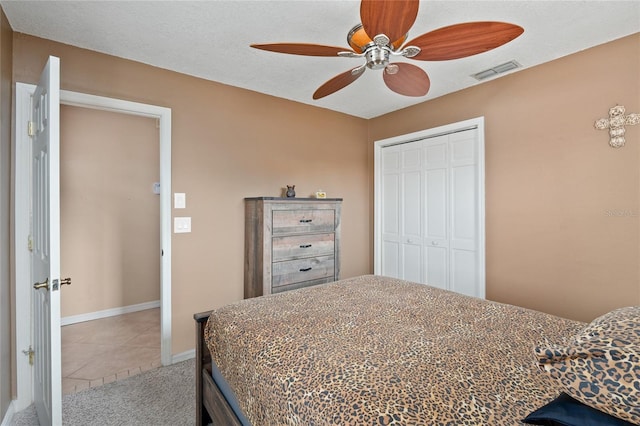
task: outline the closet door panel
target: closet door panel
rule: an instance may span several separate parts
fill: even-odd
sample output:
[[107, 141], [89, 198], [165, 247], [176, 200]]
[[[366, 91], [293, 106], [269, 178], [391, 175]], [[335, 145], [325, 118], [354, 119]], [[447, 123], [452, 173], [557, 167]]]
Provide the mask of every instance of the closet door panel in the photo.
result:
[[418, 170], [421, 168], [422, 158], [422, 151], [420, 143], [410, 143], [408, 144], [399, 145], [398, 147], [401, 151], [401, 168], [405, 171], [414, 170]]
[[450, 134], [450, 145], [451, 159], [450, 163], [451, 177], [451, 247], [455, 249], [476, 250], [476, 243], [478, 239], [477, 220], [478, 216], [478, 204], [477, 147], [476, 138], [477, 132], [473, 130]]
[[402, 230], [403, 242], [410, 243], [416, 243], [421, 239], [422, 235], [421, 215], [423, 202], [422, 198], [421, 171], [403, 172], [402, 209]]
[[447, 169], [434, 169], [425, 171], [425, 197], [424, 210], [426, 226], [425, 236], [429, 245], [435, 240], [441, 243], [446, 241], [448, 237], [447, 226], [448, 207], [447, 196]]
[[439, 168], [446, 167], [448, 163], [447, 155], [448, 135], [436, 137], [423, 141], [423, 148], [425, 163], [425, 168], [429, 169], [432, 168]]
[[425, 261], [426, 267], [426, 284], [444, 289], [448, 289], [448, 247], [439, 246], [426, 246], [426, 257]]
[[465, 163], [470, 164], [476, 163], [477, 159], [476, 130], [469, 130], [462, 132], [456, 133], [449, 135], [450, 149], [451, 160], [452, 166], [461, 165]]
[[398, 242], [388, 241], [384, 241], [382, 245], [383, 256], [382, 259], [382, 268], [381, 275], [396, 278], [401, 278], [400, 269], [400, 245]]
[[476, 253], [472, 251], [453, 249], [451, 252], [451, 271], [450, 290], [471, 296], [478, 296], [477, 281], [477, 258]]
[[381, 246], [382, 254], [382, 268], [381, 273], [386, 276], [397, 278], [401, 278], [400, 258], [400, 201], [401, 185], [400, 162], [400, 153], [395, 147], [388, 150], [390, 151], [385, 150], [385, 155], [383, 156], [384, 172], [382, 183], [383, 188], [382, 215], [382, 242]]
[[423, 147], [425, 170], [424, 174], [425, 178], [424, 186], [425, 190], [423, 213], [425, 217], [425, 282], [430, 285], [448, 290], [448, 248], [449, 244], [448, 237], [448, 217], [449, 213], [448, 200], [448, 136], [444, 135], [423, 141]]
[[451, 194], [450, 260], [450, 290], [473, 296], [478, 296], [477, 280], [478, 266], [477, 248], [478, 237], [478, 183], [476, 130], [471, 130], [450, 135], [451, 162], [450, 166]]
[[398, 238], [400, 234], [399, 210], [400, 202], [400, 177], [399, 173], [390, 174], [384, 174], [383, 181], [383, 203], [382, 201], [383, 217], [382, 230], [385, 240], [388, 237]]
[[477, 203], [475, 190], [476, 188], [476, 173], [474, 164], [469, 166], [462, 166], [451, 169], [451, 247], [454, 248], [463, 248], [469, 250], [474, 250], [477, 237], [477, 209], [476, 207]]
[[382, 160], [383, 164], [383, 170], [387, 171], [400, 170], [400, 165], [401, 151], [396, 147], [390, 147], [384, 149]]
[[408, 144], [402, 146], [401, 165], [402, 182], [400, 195], [401, 213], [401, 252], [402, 278], [413, 282], [423, 282], [422, 247], [422, 205], [423, 201], [422, 186], [422, 167], [421, 148], [420, 144]]
[[423, 283], [422, 272], [422, 248], [421, 244], [415, 244], [405, 243], [403, 246], [403, 254], [402, 252], [403, 264], [402, 279], [419, 283]]

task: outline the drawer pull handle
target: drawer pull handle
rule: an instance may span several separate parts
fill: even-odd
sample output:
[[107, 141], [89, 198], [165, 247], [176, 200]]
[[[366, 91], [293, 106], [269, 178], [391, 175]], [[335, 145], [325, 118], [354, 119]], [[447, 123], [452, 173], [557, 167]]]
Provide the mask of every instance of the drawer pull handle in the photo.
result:
[[312, 245], [311, 244], [308, 244], [304, 245], [300, 245], [300, 248], [304, 248], [303, 249], [312, 247]]
[[301, 218], [300, 223], [311, 223], [312, 221], [312, 219], [302, 219]]
[[301, 272], [306, 272], [312, 270], [312, 268], [310, 267], [306, 268], [302, 268], [298, 270]]

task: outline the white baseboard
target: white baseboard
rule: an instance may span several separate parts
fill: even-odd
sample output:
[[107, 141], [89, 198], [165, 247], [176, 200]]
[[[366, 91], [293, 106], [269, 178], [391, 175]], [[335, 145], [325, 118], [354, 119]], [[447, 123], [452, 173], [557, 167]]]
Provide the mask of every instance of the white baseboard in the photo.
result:
[[61, 325], [63, 326], [98, 319], [140, 311], [160, 307], [160, 300], [115, 308], [83, 314], [64, 317], [61, 318]]
[[195, 349], [191, 349], [191, 350], [186, 351], [172, 356], [172, 364], [173, 364], [195, 358]]
[[14, 402], [16, 402], [12, 400], [0, 424], [0, 426], [8, 426], [10, 425], [12, 420], [15, 413]]

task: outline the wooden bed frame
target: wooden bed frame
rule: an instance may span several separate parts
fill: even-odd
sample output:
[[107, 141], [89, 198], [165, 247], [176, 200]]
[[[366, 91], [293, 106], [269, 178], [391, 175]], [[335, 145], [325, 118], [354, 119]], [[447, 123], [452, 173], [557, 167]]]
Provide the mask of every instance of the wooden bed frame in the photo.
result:
[[212, 373], [212, 361], [211, 356], [204, 338], [204, 330], [211, 311], [194, 314], [196, 324], [196, 425], [218, 425], [241, 426], [242, 424], [216, 382], [214, 381]]

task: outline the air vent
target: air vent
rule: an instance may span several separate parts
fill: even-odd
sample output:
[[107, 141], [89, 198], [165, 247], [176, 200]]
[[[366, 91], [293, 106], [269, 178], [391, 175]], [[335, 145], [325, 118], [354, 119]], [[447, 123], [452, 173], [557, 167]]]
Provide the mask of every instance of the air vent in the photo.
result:
[[489, 78], [496, 76], [499, 74], [521, 67], [519, 63], [514, 60], [498, 65], [486, 70], [476, 73], [471, 76], [480, 81]]

